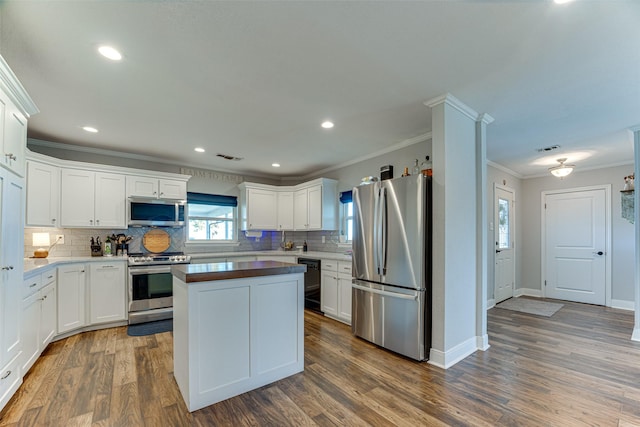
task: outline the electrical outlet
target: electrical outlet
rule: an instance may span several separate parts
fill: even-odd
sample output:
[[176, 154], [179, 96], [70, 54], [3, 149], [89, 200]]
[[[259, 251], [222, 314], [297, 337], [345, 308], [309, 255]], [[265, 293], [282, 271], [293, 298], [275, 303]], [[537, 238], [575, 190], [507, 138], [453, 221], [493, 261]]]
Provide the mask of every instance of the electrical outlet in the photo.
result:
[[56, 235], [56, 241], [58, 245], [66, 243], [64, 241], [64, 235]]

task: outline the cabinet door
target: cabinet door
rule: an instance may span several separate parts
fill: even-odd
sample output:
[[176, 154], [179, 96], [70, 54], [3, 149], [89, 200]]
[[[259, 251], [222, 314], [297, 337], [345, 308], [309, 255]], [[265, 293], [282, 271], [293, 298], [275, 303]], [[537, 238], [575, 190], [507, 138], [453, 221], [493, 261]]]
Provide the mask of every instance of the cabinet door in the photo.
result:
[[317, 185], [307, 189], [307, 195], [308, 201], [307, 206], [308, 230], [322, 230], [322, 215], [323, 211], [322, 200], [322, 185]]
[[125, 181], [125, 177], [117, 174], [101, 173], [96, 173], [95, 180], [95, 225], [98, 227], [121, 228], [126, 228]]
[[40, 339], [39, 335], [41, 315], [41, 306], [42, 304], [40, 292], [36, 292], [22, 301], [22, 319], [21, 331], [22, 353], [21, 357], [22, 373], [24, 374], [28, 371], [40, 354]]
[[65, 227], [69, 226], [88, 227], [94, 227], [95, 209], [94, 199], [95, 193], [95, 172], [71, 169], [62, 169], [61, 174], [61, 225]]
[[127, 197], [135, 197], [158, 198], [158, 179], [145, 177], [131, 176], [127, 176], [126, 179], [127, 193]]
[[59, 224], [60, 189], [60, 169], [57, 167], [33, 161], [27, 162], [26, 220], [26, 226], [55, 226]]
[[294, 230], [294, 201], [293, 197], [294, 193], [291, 191], [279, 191], [277, 194], [277, 214], [278, 230]]
[[51, 341], [56, 334], [57, 302], [56, 282], [53, 282], [42, 289], [40, 293], [42, 298], [40, 322], [40, 328], [39, 337], [40, 341], [39, 346], [39, 351], [42, 352]]
[[327, 315], [337, 317], [338, 315], [338, 283], [336, 275], [334, 272], [323, 272], [321, 282], [321, 299], [322, 311]]
[[12, 173], [3, 172], [0, 186], [2, 191], [1, 199], [2, 203], [1, 211], [0, 272], [0, 334], [1, 338], [0, 353], [0, 368], [18, 354], [21, 346], [20, 339], [20, 316], [22, 296], [24, 240], [24, 179], [15, 177]]
[[159, 182], [159, 198], [167, 199], [186, 200], [186, 182], [182, 181], [166, 180], [161, 179]]
[[93, 324], [117, 321], [126, 319], [125, 304], [126, 300], [125, 293], [125, 268], [123, 263], [119, 262], [112, 263], [92, 263], [90, 266], [90, 294], [89, 298], [90, 302], [90, 323]]
[[295, 191], [294, 196], [294, 230], [306, 230], [308, 227], [308, 195], [306, 189]]
[[252, 230], [277, 230], [277, 192], [272, 190], [251, 188], [247, 190], [247, 229]]
[[1, 160], [3, 165], [14, 172], [19, 176], [24, 177], [26, 161], [25, 156], [27, 128], [27, 121], [25, 117], [12, 102], [7, 99], [4, 114], [4, 146]]
[[339, 275], [338, 278], [339, 298], [338, 311], [338, 317], [351, 325], [352, 301], [352, 288], [351, 284], [352, 280], [350, 277], [346, 276]]
[[60, 334], [81, 327], [85, 325], [85, 268], [84, 264], [71, 264], [58, 267], [57, 298], [57, 333]]

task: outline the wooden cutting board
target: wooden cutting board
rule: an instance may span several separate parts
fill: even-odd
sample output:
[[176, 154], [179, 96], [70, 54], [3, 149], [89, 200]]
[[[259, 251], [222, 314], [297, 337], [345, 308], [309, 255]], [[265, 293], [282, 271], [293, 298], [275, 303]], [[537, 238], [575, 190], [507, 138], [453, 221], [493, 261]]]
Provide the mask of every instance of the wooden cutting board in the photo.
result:
[[170, 246], [171, 242], [170, 235], [166, 231], [159, 229], [152, 229], [146, 233], [143, 237], [143, 245], [148, 252], [156, 253], [160, 253], [166, 251]]

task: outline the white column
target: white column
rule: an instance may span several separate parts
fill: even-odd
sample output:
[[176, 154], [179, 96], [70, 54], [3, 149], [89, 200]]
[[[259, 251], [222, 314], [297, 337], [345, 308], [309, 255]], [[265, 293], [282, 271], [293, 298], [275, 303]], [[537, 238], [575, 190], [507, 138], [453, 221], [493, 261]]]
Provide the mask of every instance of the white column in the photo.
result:
[[446, 368], [450, 367], [478, 349], [477, 324], [478, 318], [484, 315], [478, 305], [479, 286], [478, 273], [478, 218], [478, 171], [477, 138], [476, 123], [479, 117], [477, 113], [452, 96], [448, 94], [424, 103], [432, 110], [433, 199], [433, 228], [432, 243], [433, 247], [432, 306], [432, 344], [429, 363]]
[[476, 122], [476, 157], [477, 179], [476, 183], [477, 199], [477, 278], [478, 283], [476, 296], [477, 300], [476, 325], [477, 348], [486, 351], [489, 347], [487, 328], [487, 295], [488, 281], [487, 277], [488, 267], [488, 230], [487, 178], [486, 139], [486, 126], [495, 120], [487, 114], [482, 114]]
[[[631, 339], [635, 341], [640, 341], [640, 192], [637, 188], [634, 194], [634, 218], [635, 240], [635, 284], [634, 288], [635, 300], [635, 315], [634, 328]], [[634, 169], [634, 174], [636, 178], [640, 177], [640, 126], [631, 129], [634, 133], [634, 160], [635, 164]]]

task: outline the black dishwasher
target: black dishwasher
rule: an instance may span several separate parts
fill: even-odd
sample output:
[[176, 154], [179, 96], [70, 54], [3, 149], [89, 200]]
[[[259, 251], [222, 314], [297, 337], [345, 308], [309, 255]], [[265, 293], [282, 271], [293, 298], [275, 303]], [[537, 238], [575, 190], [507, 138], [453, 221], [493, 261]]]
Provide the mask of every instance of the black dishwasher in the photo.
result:
[[298, 264], [306, 265], [307, 269], [304, 275], [305, 299], [305, 308], [321, 313], [322, 313], [321, 306], [321, 284], [320, 265], [321, 261], [316, 259], [302, 258], [298, 258]]

